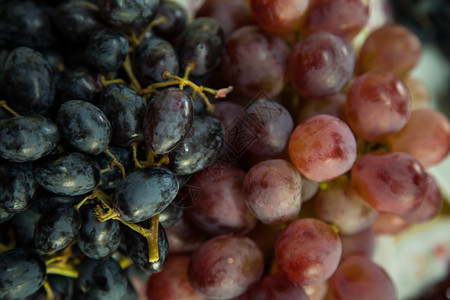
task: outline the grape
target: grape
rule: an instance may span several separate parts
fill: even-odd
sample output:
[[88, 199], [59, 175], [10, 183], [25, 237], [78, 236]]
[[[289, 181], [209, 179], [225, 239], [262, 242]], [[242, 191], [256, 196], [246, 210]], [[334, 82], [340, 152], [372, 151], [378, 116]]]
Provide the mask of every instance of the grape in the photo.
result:
[[70, 67], [57, 74], [55, 78], [55, 94], [56, 102], [60, 104], [71, 100], [78, 99], [93, 103], [96, 102], [100, 94], [102, 88], [100, 82], [100, 76], [91, 69], [83, 66], [79, 67]]
[[206, 297], [210, 299], [229, 299], [243, 294], [251, 285], [259, 280], [262, 274], [264, 263], [262, 254], [254, 242], [248, 238], [234, 235], [227, 235], [223, 236], [218, 236], [204, 243], [192, 256], [188, 271], [188, 277], [191, 284], [194, 288]]
[[36, 249], [43, 253], [51, 253], [65, 248], [73, 241], [74, 241], [81, 227], [81, 217], [79, 212], [73, 207], [58, 207], [48, 212], [48, 214], [42, 215], [35, 228], [34, 237], [34, 242]]
[[360, 52], [356, 67], [357, 73], [360, 74], [370, 71], [388, 71], [400, 77], [406, 76], [411, 69], [415, 66], [420, 58], [422, 50], [420, 41], [416, 35], [407, 28], [401, 25], [391, 23], [383, 26], [374, 31], [368, 36], [363, 45]]
[[301, 196], [302, 202], [305, 202], [312, 199], [315, 196], [319, 189], [319, 183], [302, 176], [302, 183]]
[[0, 224], [4, 223], [10, 219], [14, 216], [14, 213], [7, 212], [7, 211], [1, 208], [0, 209]]
[[375, 250], [376, 236], [375, 232], [372, 226], [364, 230], [354, 234], [339, 234], [342, 244], [342, 258], [352, 254], [357, 254], [366, 256], [370, 258], [373, 254]]
[[157, 94], [147, 106], [143, 123], [144, 137], [146, 143], [155, 153], [160, 154], [168, 153], [179, 145], [186, 136], [191, 128], [193, 121], [193, 102], [190, 96], [177, 88], [168, 88]]
[[404, 152], [414, 156], [423, 167], [427, 168], [437, 164], [443, 160], [448, 154], [450, 150], [450, 124], [446, 116], [436, 110], [430, 109], [417, 109], [412, 112], [410, 118], [402, 130], [393, 135], [386, 138], [392, 152]]
[[264, 29], [275, 34], [282, 36], [299, 30], [300, 26], [301, 25], [308, 7], [310, 0], [290, 0], [278, 1], [256, 0], [250, 0], [250, 5], [253, 16], [256, 22]]
[[291, 160], [303, 176], [315, 181], [325, 181], [330, 180], [339, 176], [350, 170], [356, 159], [356, 143], [355, 138], [349, 127], [344, 122], [337, 118], [327, 115], [319, 115], [305, 121], [296, 127], [290, 137], [289, 144], [289, 155]]
[[90, 192], [98, 185], [100, 177], [100, 170], [98, 164], [90, 157], [84, 154], [73, 152], [75, 153], [57, 154], [51, 155], [40, 161], [35, 166], [34, 173], [35, 179], [42, 187], [49, 191], [60, 195], [75, 196], [84, 194]]
[[30, 206], [37, 191], [33, 173], [32, 165], [29, 163], [17, 164], [19, 163], [0, 162], [0, 177], [2, 180], [0, 183], [0, 208], [1, 208], [11, 213], [17, 213], [25, 210]]
[[324, 98], [339, 93], [352, 76], [355, 60], [355, 56], [351, 47], [339, 37], [329, 33], [323, 32], [318, 32], [308, 36], [296, 43], [290, 55], [288, 65], [288, 71], [290, 80], [300, 95], [306, 98]]
[[96, 106], [88, 102], [79, 100], [72, 100], [62, 104], [59, 109], [57, 115], [57, 122], [58, 128], [61, 132], [62, 136], [75, 151], [82, 152], [87, 154], [96, 155], [102, 152], [108, 147], [111, 137], [111, 124], [104, 113]]
[[109, 24], [118, 28], [129, 29], [138, 29], [146, 27], [153, 19], [155, 17], [159, 2], [158, 0], [99, 0], [98, 4], [100, 12], [104, 20]]
[[296, 168], [288, 161], [280, 159], [274, 159], [261, 162], [255, 165], [249, 170], [244, 179], [243, 188], [245, 195], [245, 201], [251, 210], [259, 220], [265, 223], [274, 225], [284, 223], [292, 220], [299, 214], [301, 205], [301, 199], [302, 179]]
[[347, 120], [355, 135], [369, 141], [376, 141], [390, 134], [396, 133], [406, 125], [411, 113], [411, 102], [408, 90], [404, 83], [394, 75], [388, 72], [368, 72], [356, 78], [348, 91], [345, 109]]
[[4, 66], [4, 80], [7, 87], [7, 95], [11, 102], [11, 107], [19, 112], [24, 114], [39, 113], [43, 113], [54, 103], [54, 96], [53, 75], [50, 66], [41, 53], [28, 47], [19, 47], [10, 52]]
[[340, 261], [342, 249], [341, 242], [338, 236], [331, 227], [319, 220], [306, 218], [297, 220], [289, 224], [280, 234], [275, 244], [275, 257], [278, 268], [287, 276], [289, 280], [297, 284], [306, 285], [313, 285], [326, 280], [334, 273]]
[[164, 23], [155, 26], [154, 30], [157, 35], [166, 38], [173, 37], [179, 35], [187, 24], [187, 12], [183, 6], [178, 3], [171, 1], [160, 1], [155, 19], [158, 19], [159, 17], [163, 17], [166, 19]]
[[121, 34], [115, 31], [109, 30], [102, 30], [91, 36], [85, 51], [85, 56], [86, 62], [100, 72], [107, 72], [114, 71], [120, 68], [125, 61], [126, 56], [128, 52], [128, 40]]
[[223, 169], [212, 166], [204, 169], [193, 175], [184, 191], [187, 195], [185, 200], [186, 206], [192, 205], [185, 210], [185, 214], [188, 220], [203, 230], [211, 234], [217, 235], [233, 233], [238, 234], [244, 234], [252, 229], [256, 224], [256, 220], [245, 202], [244, 192], [242, 186], [245, 176], [245, 172], [237, 167], [229, 166]]
[[59, 294], [59, 296], [63, 299], [68, 298], [70, 300], [73, 294], [75, 285], [75, 281], [71, 278], [65, 276], [57, 275], [48, 275], [48, 281], [54, 293]]
[[366, 204], [356, 192], [349, 184], [349, 179], [345, 177], [341, 177], [329, 183], [328, 184], [326, 190], [319, 190], [315, 198], [315, 202], [318, 213], [321, 219], [327, 222], [332, 223], [337, 226], [342, 234], [354, 234], [362, 231], [368, 228], [374, 221], [377, 216], [377, 212]]
[[162, 210], [159, 217], [159, 221], [164, 228], [168, 228], [175, 225], [182, 218], [184, 211], [184, 207], [180, 204], [181, 205], [175, 204], [173, 200], [163, 211]]
[[346, 95], [340, 93], [329, 97], [321, 99], [311, 99], [306, 101], [302, 107], [299, 113], [297, 118], [297, 122], [300, 123], [310, 118], [320, 114], [325, 114], [333, 116], [340, 119], [345, 120], [345, 113], [344, 109], [346, 100]]
[[288, 299], [305, 300], [309, 300], [309, 298], [302, 287], [291, 282], [281, 273], [277, 273], [266, 276], [262, 279], [251, 292], [251, 299], [256, 300], [279, 300]]
[[40, 189], [37, 194], [33, 202], [31, 208], [35, 207], [43, 214], [45, 214], [57, 207], [67, 207], [77, 205], [81, 201], [82, 201], [85, 195], [72, 196], [67, 196], [59, 195]]
[[116, 220], [108, 220], [104, 222], [99, 222], [94, 215], [95, 206], [82, 206], [80, 210], [81, 218], [81, 227], [77, 237], [77, 244], [81, 251], [88, 257], [94, 259], [101, 259], [108, 256], [118, 249], [120, 242], [120, 231], [119, 222]]
[[279, 37], [268, 33], [256, 26], [249, 25], [242, 27], [234, 32], [227, 38], [224, 55], [221, 64], [221, 70], [223, 78], [234, 87], [235, 91], [247, 97], [252, 98], [263, 92], [270, 97], [274, 97], [280, 94], [287, 82], [287, 77], [286, 70], [289, 53], [289, 49], [283, 40]]
[[369, 300], [384, 299], [388, 300], [398, 299], [394, 285], [392, 281], [383, 269], [364, 256], [353, 255], [345, 257], [330, 280], [329, 293], [333, 298], [331, 299], [348, 299]]
[[123, 147], [127, 147], [133, 142], [139, 142], [143, 139], [142, 128], [142, 124], [146, 109], [144, 99], [134, 90], [123, 84], [110, 84], [103, 90], [97, 105], [105, 115], [111, 124], [112, 132], [111, 141], [115, 144]]
[[149, 298], [150, 299], [154, 299], [177, 300], [181, 299], [188, 300], [204, 300], [205, 298], [193, 289], [188, 279], [188, 268], [190, 260], [190, 255], [176, 255], [168, 257], [164, 269], [159, 273], [152, 275], [147, 282], [147, 288], [146, 292]]
[[37, 160], [51, 153], [56, 147], [60, 137], [59, 131], [54, 123], [45, 117], [38, 115], [34, 115], [30, 116], [25, 116], [13, 117], [0, 122], [0, 136], [2, 137], [0, 141], [0, 157], [13, 162], [27, 162]]
[[15, 214], [12, 218], [10, 222], [12, 228], [14, 233], [14, 236], [19, 247], [30, 248], [28, 247], [34, 248], [34, 230], [42, 214], [35, 205], [33, 205], [21, 213]]
[[369, 1], [365, 0], [311, 0], [306, 15], [302, 28], [302, 32], [305, 36], [312, 33], [324, 31], [336, 35], [349, 43], [364, 27], [369, 19]]
[[372, 225], [373, 230], [377, 234], [388, 234], [393, 235], [401, 232], [408, 228], [411, 224], [409, 223], [399, 215], [387, 213], [379, 213], [378, 217]]
[[[109, 191], [115, 189], [123, 178], [122, 171], [119, 166], [115, 165], [112, 169], [106, 172], [102, 172], [100, 179], [102, 183], [102, 189], [106, 191], [107, 190]], [[126, 173], [131, 172], [134, 167], [134, 163], [132, 159], [132, 154], [130, 150], [125, 148], [115, 147], [114, 146], [107, 148], [110, 152], [124, 168]], [[110, 168], [111, 161], [111, 157], [106, 153], [102, 153], [94, 158], [101, 169], [104, 170]]]
[[226, 36], [228, 36], [237, 29], [244, 26], [253, 24], [253, 19], [251, 13], [245, 3], [239, 0], [206, 0], [197, 12], [195, 17], [210, 17], [218, 20], [222, 27]]
[[115, 190], [113, 195], [112, 202], [113, 206], [119, 211], [122, 219], [128, 222], [136, 223], [149, 219], [161, 212], [164, 208], [168, 206], [175, 197], [179, 187], [177, 179], [171, 171], [157, 167], [153, 167], [148, 169], [137, 170], [129, 174], [123, 179]]
[[46, 273], [46, 267], [45, 263], [42, 259], [36, 252], [27, 250], [22, 248], [15, 248], [0, 254], [0, 298], [5, 299], [20, 299], [32, 294], [38, 290], [43, 285]]
[[79, 268], [79, 272], [76, 285], [83, 293], [84, 295], [83, 299], [122, 299], [126, 291], [127, 285], [127, 280], [125, 275], [119, 264], [115, 259], [111, 258], [104, 260], [96, 260], [85, 258]]
[[369, 153], [358, 158], [351, 172], [351, 183], [364, 201], [380, 212], [395, 214], [405, 214], [420, 205], [424, 198], [427, 186], [426, 182], [426, 174], [422, 166], [411, 156], [405, 153], [399, 152], [393, 152], [389, 153]]
[[200, 247], [204, 243], [208, 236], [205, 232], [201, 230], [196, 226], [187, 221], [184, 215], [177, 223], [170, 227], [166, 230], [170, 253], [178, 254], [179, 253], [191, 253]]
[[410, 76], [403, 79], [403, 81], [407, 87], [410, 94], [411, 100], [411, 110], [430, 108], [431, 104], [431, 97], [430, 92], [428, 88], [423, 81], [414, 77]]
[[190, 74], [197, 76], [201, 76], [210, 72], [219, 65], [225, 45], [225, 36], [222, 28], [219, 22], [212, 18], [197, 18], [191, 22], [181, 34], [178, 39], [177, 45], [176, 49], [179, 57], [181, 70], [185, 70], [190, 64], [193, 64]]
[[143, 84], [148, 85], [155, 82], [162, 82], [168, 80], [163, 77], [164, 72], [168, 72], [173, 75], [177, 75], [179, 72], [179, 65], [178, 56], [174, 48], [170, 43], [157, 37], [151, 37], [153, 38], [143, 40], [133, 54], [133, 67], [137, 76]]

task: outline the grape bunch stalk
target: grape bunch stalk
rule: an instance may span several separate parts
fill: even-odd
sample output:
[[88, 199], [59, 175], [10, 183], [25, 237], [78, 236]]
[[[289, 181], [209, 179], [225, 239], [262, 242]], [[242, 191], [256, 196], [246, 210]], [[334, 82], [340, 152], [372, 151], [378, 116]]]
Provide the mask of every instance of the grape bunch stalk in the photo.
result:
[[425, 85], [410, 75], [421, 56], [422, 46], [417, 36], [405, 26], [390, 22], [372, 27], [368, 0], [219, 0], [189, 1], [153, 0], [1, 1], [0, 16], [0, 299], [164, 299], [168, 300], [235, 299], [308, 299], [315, 300], [348, 299], [399, 299], [396, 285], [383, 268], [371, 260], [377, 233], [394, 234], [412, 225], [430, 221], [439, 214], [443, 202], [439, 186], [427, 169], [447, 159], [450, 148], [450, 124], [446, 116], [431, 107]]

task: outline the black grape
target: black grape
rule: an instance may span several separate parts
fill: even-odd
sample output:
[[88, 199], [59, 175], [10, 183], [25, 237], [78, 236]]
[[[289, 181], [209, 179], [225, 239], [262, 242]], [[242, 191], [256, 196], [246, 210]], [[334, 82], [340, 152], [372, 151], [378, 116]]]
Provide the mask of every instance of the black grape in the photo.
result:
[[161, 225], [165, 228], [166, 228], [170, 227], [174, 225], [182, 218], [184, 209], [181, 203], [180, 204], [176, 204], [173, 202], [167, 206], [160, 214], [159, 221]]
[[48, 157], [36, 164], [34, 172], [35, 178], [40, 185], [47, 190], [60, 195], [75, 196], [84, 194], [90, 192], [98, 185], [100, 177], [100, 170], [98, 165], [93, 158], [81, 153], [70, 153], [66, 154], [56, 154]]
[[98, 2], [101, 14], [107, 23], [113, 26], [124, 29], [138, 29], [146, 27], [153, 19], [157, 10], [159, 2], [158, 0], [99, 0]]
[[21, 247], [34, 248], [34, 230], [41, 216], [42, 215], [37, 207], [34, 205], [24, 211], [20, 213], [15, 214], [11, 220], [10, 223], [14, 233], [14, 236], [18, 246]]
[[166, 21], [162, 24], [160, 24], [154, 27], [154, 30], [157, 35], [166, 38], [175, 36], [182, 32], [185, 27], [187, 23], [187, 18], [188, 18], [186, 9], [182, 7], [179, 3], [164, 0], [160, 2], [157, 14], [155, 18], [156, 20], [159, 17], [165, 17]]
[[37, 160], [51, 153], [56, 147], [59, 141], [60, 135], [56, 125], [48, 119], [39, 115], [35, 115], [31, 116], [23, 116], [15, 117], [0, 121], [0, 136], [2, 137], [0, 141], [0, 156], [12, 162], [24, 162]]
[[23, 298], [34, 293], [43, 285], [46, 272], [46, 264], [36, 252], [27, 250], [22, 248], [15, 248], [0, 254], [0, 299], [18, 299]]
[[56, 102], [59, 104], [76, 99], [94, 103], [98, 98], [102, 89], [100, 81], [100, 76], [92, 70], [84, 66], [78, 66], [76, 67], [70, 67], [59, 73], [55, 78], [55, 94]]
[[[123, 179], [121, 169], [117, 166], [115, 166], [110, 170], [101, 174], [102, 189], [105, 191], [115, 189], [122, 179]], [[118, 147], [109, 147], [109, 151], [114, 155], [118, 162], [124, 166], [125, 172], [131, 171], [134, 166], [134, 163], [131, 157], [131, 153], [129, 149]], [[95, 159], [101, 169], [106, 169], [110, 167], [111, 157], [105, 153], [100, 153]]]

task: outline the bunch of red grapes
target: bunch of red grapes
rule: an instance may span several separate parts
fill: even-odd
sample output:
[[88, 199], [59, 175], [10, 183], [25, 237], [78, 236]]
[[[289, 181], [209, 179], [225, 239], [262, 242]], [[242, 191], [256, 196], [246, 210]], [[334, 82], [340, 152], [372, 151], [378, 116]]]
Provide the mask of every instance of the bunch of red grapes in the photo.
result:
[[414, 224], [428, 222], [439, 214], [443, 201], [438, 184], [427, 170], [445, 160], [450, 150], [450, 124], [446, 116], [431, 107], [431, 99], [423, 83], [410, 75], [423, 54], [420, 39], [405, 26], [390, 22], [374, 28], [368, 26], [370, 15], [368, 0], [206, 0], [201, 7], [168, 0], [99, 0], [35, 1], [1, 1], [0, 72], [0, 299], [139, 299], [189, 300], [212, 299], [268, 300], [287, 299], [333, 300], [398, 299], [397, 289], [388, 274], [372, 260], [377, 233], [394, 234]]

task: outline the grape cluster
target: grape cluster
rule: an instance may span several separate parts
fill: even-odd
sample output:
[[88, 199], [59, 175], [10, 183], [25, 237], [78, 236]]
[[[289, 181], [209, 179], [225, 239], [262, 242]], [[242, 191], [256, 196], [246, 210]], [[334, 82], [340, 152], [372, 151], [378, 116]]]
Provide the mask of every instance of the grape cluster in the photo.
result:
[[[201, 7], [169, 0], [93, 0], [39, 1], [1, 1], [0, 6], [0, 299], [254, 299], [378, 299], [398, 299], [395, 285], [384, 270], [371, 260], [376, 233], [395, 233], [411, 225], [429, 221], [439, 213], [442, 203], [438, 184], [427, 169], [445, 160], [450, 150], [450, 123], [444, 115], [430, 107], [429, 95], [421, 82], [409, 75], [421, 56], [421, 42], [408, 28], [391, 22], [368, 32], [369, 5], [367, 0], [206, 0]], [[368, 35], [362, 45], [355, 42], [359, 33]]]

